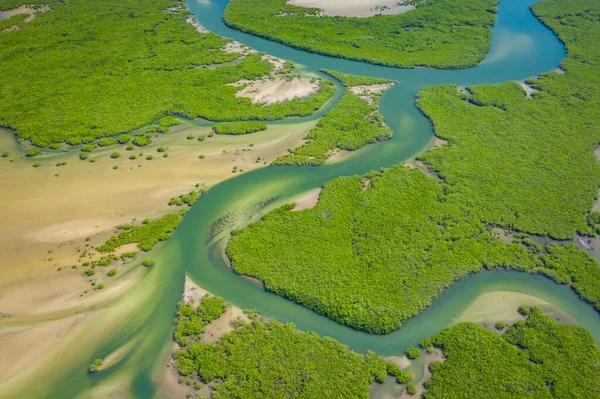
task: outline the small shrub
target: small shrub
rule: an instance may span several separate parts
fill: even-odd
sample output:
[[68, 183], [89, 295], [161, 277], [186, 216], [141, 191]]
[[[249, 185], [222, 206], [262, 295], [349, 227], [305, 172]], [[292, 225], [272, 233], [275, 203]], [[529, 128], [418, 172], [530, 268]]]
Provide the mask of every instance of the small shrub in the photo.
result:
[[157, 148], [157, 152], [161, 153], [166, 151], [166, 148], [162, 146], [161, 146]]
[[147, 259], [142, 262], [142, 266], [149, 267], [153, 265], [153, 261], [149, 259]]
[[0, 155], [3, 157], [8, 157], [10, 155], [9, 152], [4, 152]]
[[87, 269], [84, 273], [88, 276], [93, 276], [95, 274], [95, 270], [91, 268], [89, 269]]
[[120, 153], [116, 151], [111, 154], [111, 158], [116, 159], [120, 157]]
[[115, 170], [119, 168], [119, 166], [118, 165], [114, 165], [113, 168], [113, 170]]
[[506, 327], [506, 323], [502, 322], [499, 322], [495, 324], [495, 328], [500, 331], [504, 330]]
[[40, 162], [34, 162], [32, 166], [35, 168], [39, 167], [41, 165]]
[[90, 144], [89, 145], [85, 145], [81, 148], [81, 152], [92, 152], [95, 148], [95, 146]]
[[86, 160], [88, 158], [88, 154], [87, 152], [83, 152], [79, 154], [79, 158], [82, 160]]
[[132, 140], [132, 136], [128, 134], [123, 134], [117, 138], [117, 142], [120, 144], [124, 144], [128, 143]]
[[138, 157], [134, 154], [130, 154], [129, 159], [134, 160]]
[[153, 156], [152, 155], [148, 155], [147, 157], [146, 155], [146, 160], [152, 160], [153, 158]]
[[100, 290], [104, 288], [104, 284], [100, 283], [102, 284], [98, 284], [98, 286], [96, 287], [99, 291]]
[[41, 152], [39, 149], [35, 148], [31, 148], [26, 151], [26, 156], [29, 157], [34, 157], [42, 153]]
[[419, 357], [420, 355], [420, 350], [417, 348], [412, 347], [407, 349], [406, 350], [406, 354], [407, 358], [411, 359], [415, 359]]
[[96, 359], [89, 367], [88, 371], [92, 374], [98, 372], [100, 369], [103, 363], [102, 359]]
[[50, 149], [56, 150], [60, 148], [60, 145], [57, 143], [51, 143], [49, 146]]
[[189, 135], [188, 134], [186, 138], [189, 140], [192, 140], [194, 137], [194, 135], [190, 134]]
[[406, 386], [406, 392], [410, 395], [415, 395], [417, 392], [416, 387], [414, 384], [410, 383], [409, 382]]
[[116, 275], [117, 271], [116, 269], [112, 269], [106, 274], [111, 277]]
[[204, 141], [206, 139], [206, 135], [199, 135], [197, 139], [199, 140], [197, 141]]
[[126, 150], [130, 151], [134, 149], [134, 146], [130, 144], [130, 146], [129, 144], [126, 148]]
[[113, 138], [103, 138], [98, 141], [98, 145], [101, 147], [105, 147], [115, 145], [117, 142], [117, 140]]

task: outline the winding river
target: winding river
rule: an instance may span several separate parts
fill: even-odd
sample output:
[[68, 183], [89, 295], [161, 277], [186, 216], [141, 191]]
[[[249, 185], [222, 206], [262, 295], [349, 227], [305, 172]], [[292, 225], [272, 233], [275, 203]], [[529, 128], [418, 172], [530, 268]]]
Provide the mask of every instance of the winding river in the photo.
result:
[[[321, 67], [349, 73], [392, 79], [400, 82], [382, 96], [381, 113], [394, 133], [394, 139], [365, 147], [339, 162], [317, 167], [268, 167], [241, 175], [217, 185], [195, 204], [171, 239], [157, 247], [151, 255], [157, 265], [140, 277], [133, 290], [122, 299], [122, 328], [110, 332], [102, 347], [79, 355], [68, 368], [40, 380], [31, 390], [49, 397], [73, 397], [112, 379], [129, 378], [134, 398], [150, 398], [157, 395], [154, 380], [163, 369], [171, 347], [172, 320], [186, 274], [202, 287], [239, 307], [257, 309], [264, 315], [286, 322], [294, 322], [299, 329], [333, 337], [360, 353], [370, 349], [381, 355], [398, 355], [406, 348], [450, 325], [477, 296], [490, 291], [511, 291], [527, 293], [545, 300], [569, 315], [573, 322], [588, 328], [600, 343], [600, 315], [568, 288], [554, 283], [547, 278], [515, 272], [498, 271], [478, 273], [454, 285], [440, 296], [428, 309], [395, 332], [384, 336], [371, 335], [347, 328], [287, 300], [267, 292], [260, 286], [240, 277], [227, 268], [221, 254], [230, 230], [256, 220], [269, 209], [290, 202], [296, 197], [339, 176], [362, 174], [371, 170], [394, 165], [410, 158], [428, 148], [433, 136], [431, 124], [414, 106], [415, 96], [425, 86], [452, 83], [460, 86], [521, 80], [556, 69], [566, 53], [561, 42], [529, 12], [530, 0], [503, 0], [500, 5], [489, 54], [478, 67], [462, 70], [440, 70], [424, 68], [404, 70], [321, 56], [292, 48], [230, 29], [220, 19], [227, 0], [191, 0], [188, 5], [204, 28], [275, 56], [293, 61], [307, 72], [319, 75]], [[127, 343], [133, 347], [118, 364], [96, 375], [86, 375], [86, 369], [93, 359], [105, 356]], [[341, 96], [343, 89], [338, 85], [338, 94], [313, 119], [322, 116]], [[144, 296], [143, 307], [128, 306], [136, 296]], [[289, 118], [283, 123], [295, 123], [308, 118]]]

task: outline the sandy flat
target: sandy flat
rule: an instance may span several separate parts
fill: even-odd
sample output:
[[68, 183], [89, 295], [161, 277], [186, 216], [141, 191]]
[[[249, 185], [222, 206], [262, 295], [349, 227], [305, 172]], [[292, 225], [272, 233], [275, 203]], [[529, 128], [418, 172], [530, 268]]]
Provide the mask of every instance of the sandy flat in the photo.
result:
[[268, 105], [290, 100], [297, 98], [307, 97], [317, 92], [319, 88], [318, 82], [313, 83], [307, 79], [294, 78], [290, 81], [283, 79], [265, 80], [261, 80], [251, 83], [236, 94], [237, 97], [243, 97], [250, 98], [253, 102]]
[[312, 190], [304, 195], [295, 202], [296, 205], [292, 211], [298, 211], [312, 208], [317, 205], [322, 188], [318, 188], [313, 190]]
[[322, 16], [334, 16], [357, 17], [361, 18], [370, 17], [380, 14], [387, 15], [391, 15], [400, 14], [417, 8], [409, 5], [399, 5], [400, 0], [359, 0], [350, 2], [346, 0], [289, 0], [287, 4], [310, 8], [319, 8], [323, 10]]

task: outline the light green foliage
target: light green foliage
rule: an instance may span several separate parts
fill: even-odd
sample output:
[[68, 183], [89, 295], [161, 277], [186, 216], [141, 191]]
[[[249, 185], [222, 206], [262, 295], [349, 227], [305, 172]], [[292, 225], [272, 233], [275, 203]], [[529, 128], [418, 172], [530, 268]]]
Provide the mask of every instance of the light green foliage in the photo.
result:
[[[369, 398], [368, 392], [373, 380], [384, 381], [386, 373], [386, 363], [371, 352], [362, 357], [351, 351], [345, 346], [330, 338], [319, 336], [313, 333], [303, 333], [296, 331], [293, 324], [284, 325], [276, 321], [266, 324], [254, 319], [254, 321], [224, 336], [215, 344], [192, 343], [184, 350], [179, 351], [174, 354], [179, 372], [185, 376], [196, 372], [204, 382], [216, 380], [212, 393], [213, 399], [235, 398], [293, 398], [304, 399]], [[198, 331], [202, 322], [188, 327], [192, 330]], [[187, 309], [187, 318], [193, 317], [193, 309]]]
[[420, 355], [420, 350], [417, 348], [411, 347], [406, 349], [406, 355], [408, 359], [415, 359], [419, 357]]
[[577, 230], [588, 231], [585, 215], [592, 207], [600, 181], [600, 167], [593, 152], [600, 139], [600, 113], [600, 66], [598, 60], [600, 56], [600, 26], [597, 22], [600, 17], [600, 7], [597, 2], [589, 0], [568, 3], [563, 0], [548, 0], [532, 5], [533, 12], [556, 32], [567, 45], [569, 56], [561, 65], [567, 74], [549, 73], [527, 82], [540, 91], [534, 95], [532, 100], [525, 100], [525, 91], [514, 82], [496, 86], [478, 86], [468, 89], [473, 93], [469, 99], [454, 86], [427, 87], [421, 94], [417, 104], [432, 119], [438, 136], [449, 141], [451, 144], [427, 153], [421, 158], [449, 184], [452, 191], [477, 199], [478, 213], [485, 222], [535, 234], [546, 235], [561, 239], [571, 238]]
[[10, 155], [9, 152], [2, 152], [1, 157], [2, 157], [4, 158], [9, 156]]
[[99, 371], [103, 363], [102, 359], [97, 359], [89, 366], [88, 371], [91, 374], [95, 373]]
[[236, 135], [240, 135], [263, 131], [267, 129], [266, 123], [262, 122], [229, 122], [227, 123], [220, 123], [213, 126], [213, 131], [218, 134]]
[[117, 137], [117, 142], [120, 144], [124, 144], [128, 143], [132, 140], [132, 136], [128, 134], [124, 134]]
[[85, 152], [87, 153], [91, 152], [96, 148], [95, 146], [91, 144], [88, 144], [81, 147], [81, 152]]
[[539, 308], [530, 310], [527, 321], [519, 321], [500, 336], [473, 323], [462, 323], [447, 329], [433, 337], [434, 345], [441, 348], [446, 358], [443, 363], [436, 363], [431, 369], [434, 377], [425, 383], [426, 390], [424, 395], [425, 399], [482, 398], [600, 398], [600, 353], [593, 338], [588, 331], [580, 327], [559, 324], [543, 314]]
[[[217, 319], [225, 312], [226, 308], [224, 300], [220, 297], [204, 296], [196, 311], [187, 304], [180, 303], [178, 307], [176, 325], [174, 333], [174, 339], [181, 347], [185, 347], [192, 343], [198, 342], [203, 332], [203, 328], [212, 321]], [[181, 375], [189, 375], [189, 373], [182, 373], [180, 369]]]
[[188, 209], [183, 209], [180, 211], [174, 212], [160, 218], [152, 220], [146, 220], [143, 224], [135, 226], [129, 225], [118, 226], [120, 230], [119, 234], [108, 239], [107, 242], [96, 249], [100, 252], [112, 252], [119, 246], [131, 243], [137, 243], [140, 250], [145, 251], [149, 251], [157, 242], [167, 240], [180, 223], [183, 216]]
[[[90, 2], [83, 0], [49, 0], [42, 2], [31, 0], [32, 4], [49, 4], [51, 11], [37, 14], [35, 21], [21, 25], [21, 30], [0, 33], [0, 92], [4, 93], [0, 106], [0, 126], [14, 128], [21, 139], [31, 139], [33, 144], [44, 147], [51, 143], [67, 142], [76, 145], [144, 127], [166, 116], [167, 120], [149, 131], [166, 131], [176, 120], [169, 114], [176, 114], [191, 118], [202, 117], [216, 121], [260, 119], [278, 119], [291, 115], [309, 115], [321, 106], [334, 92], [328, 85], [309, 99], [298, 99], [266, 107], [235, 95], [240, 88], [228, 85], [243, 79], [258, 79], [269, 73], [274, 67], [259, 54], [248, 55], [243, 61], [216, 68], [198, 68], [198, 66], [224, 63], [235, 60], [240, 55], [221, 51], [230, 40], [211, 34], [198, 34], [193, 26], [184, 21], [190, 12], [184, 8], [166, 12], [170, 8], [182, 6], [178, 0], [110, 0]], [[16, 7], [16, 3], [3, 1], [2, 7]]]
[[305, 138], [309, 142], [291, 151], [290, 155], [285, 155], [275, 160], [272, 164], [281, 165], [322, 165], [329, 156], [329, 151], [336, 148], [352, 151], [374, 142], [391, 138], [393, 132], [383, 123], [383, 118], [378, 112], [380, 95], [371, 92], [367, 96], [371, 99], [371, 103], [354, 93], [347, 91], [337, 105], [319, 121], [316, 127], [312, 129]]
[[335, 71], [326, 69], [322, 69], [321, 71], [335, 78], [341, 82], [345, 87], [359, 86], [382, 85], [382, 84], [397, 83], [397, 81], [392, 81], [387, 79], [381, 78], [376, 78], [358, 75], [351, 75], [340, 72]]
[[24, 21], [28, 16], [28, 14], [17, 14], [5, 20], [0, 20], [0, 33], [1, 35], [3, 30], [12, 28], [15, 26], [21, 28], [25, 22]]
[[184, 204], [191, 206], [202, 196], [204, 196], [207, 192], [206, 190], [202, 189], [197, 191], [193, 189], [189, 194], [180, 195], [178, 198], [174, 197], [170, 199], [169, 205], [174, 205], [181, 206]]
[[117, 271], [116, 269], [112, 269], [106, 274], [111, 277], [116, 275]]
[[29, 157], [34, 157], [42, 153], [41, 152], [39, 149], [35, 148], [31, 148], [26, 151], [26, 156]]
[[86, 152], [82, 152], [79, 154], [79, 158], [82, 160], [84, 160], [88, 159], [88, 153]]
[[111, 154], [111, 158], [115, 159], [120, 157], [120, 153], [116, 151]]
[[98, 146], [103, 147], [111, 146], [117, 144], [117, 139], [111, 137], [108, 137], [98, 140]]
[[152, 260], [148, 259], [145, 259], [142, 263], [143, 266], [148, 267], [152, 266], [154, 264]]
[[485, 267], [515, 267], [528, 270], [539, 264], [520, 244], [506, 245], [495, 239], [482, 223], [473, 216], [471, 207], [466, 205], [461, 197], [447, 195], [443, 183], [427, 176], [419, 170], [397, 166], [383, 173], [371, 173], [370, 178], [352, 177], [339, 178], [325, 184], [316, 207], [299, 212], [289, 212], [290, 206], [285, 206], [266, 215], [261, 222], [248, 226], [231, 239], [228, 250], [234, 270], [238, 273], [255, 277], [264, 282], [267, 289], [300, 303], [343, 324], [373, 333], [386, 333], [398, 328], [406, 320], [421, 311], [451, 283]]
[[414, 384], [410, 383], [409, 382], [406, 386], [406, 392], [410, 395], [415, 395], [417, 392], [416, 386]]
[[235, 28], [313, 52], [391, 66], [408, 67], [423, 65], [445, 68], [462, 68], [475, 65], [484, 58], [490, 47], [491, 33], [495, 18], [497, 0], [447, 0], [425, 1], [419, 4], [417, 9], [404, 14], [357, 18], [319, 16], [319, 9], [300, 7], [288, 4], [286, 0], [231, 0], [225, 10], [224, 19], [227, 24]]
[[146, 146], [153, 142], [151, 136], [147, 135], [139, 135], [134, 137], [133, 142], [136, 146]]
[[502, 322], [499, 322], [495, 324], [495, 328], [499, 331], [501, 331], [505, 329], [506, 327], [506, 323]]
[[84, 272], [87, 276], [91, 276], [95, 274], [95, 270], [91, 268], [89, 269], [88, 269]]
[[545, 252], [525, 237], [505, 245], [490, 233], [490, 226], [499, 225], [563, 238], [572, 237], [576, 230], [589, 231], [586, 215], [591, 208], [600, 182], [600, 168], [592, 152], [600, 139], [600, 67], [600, 41], [589, 39], [600, 37], [600, 4], [590, 0], [574, 3], [563, 0], [546, 0], [533, 6], [534, 12], [556, 31], [567, 45], [569, 56], [562, 65], [567, 74], [549, 73], [529, 83], [539, 90], [531, 100], [525, 100], [525, 92], [515, 83], [473, 87], [471, 99], [452, 85], [425, 89], [417, 103], [432, 118], [437, 135], [450, 141], [448, 145], [425, 154], [422, 158], [440, 176], [441, 180], [398, 166], [381, 174], [337, 179], [325, 185], [317, 207], [299, 212], [290, 212], [287, 206], [267, 214], [261, 222], [249, 226], [232, 238], [228, 250], [234, 269], [239, 273], [255, 277], [264, 282], [266, 288], [351, 327], [375, 333], [387, 333], [399, 327], [401, 323], [421, 311], [450, 284], [484, 268], [504, 268], [543, 274], [572, 288], [600, 310], [600, 268], [593, 258], [572, 246], [548, 246]]
[[32, 165], [32, 167], [36, 168], [40, 166], [42, 164], [39, 162], [34, 162]]

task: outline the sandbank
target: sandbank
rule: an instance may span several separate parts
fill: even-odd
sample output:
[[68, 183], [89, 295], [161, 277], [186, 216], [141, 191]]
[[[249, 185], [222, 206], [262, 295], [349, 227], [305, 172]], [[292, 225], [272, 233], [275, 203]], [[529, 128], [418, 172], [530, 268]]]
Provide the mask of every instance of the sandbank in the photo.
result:
[[312, 208], [317, 205], [319, 198], [320, 194], [322, 190], [321, 188], [317, 188], [307, 193], [296, 201], [295, 202], [296, 205], [292, 211], [299, 211]]
[[295, 78], [291, 80], [277, 78], [273, 80], [265, 79], [250, 83], [241, 90], [236, 93], [236, 97], [243, 97], [250, 98], [253, 103], [259, 103], [267, 105], [288, 101], [293, 99], [307, 97], [317, 92], [320, 86], [318, 82], [312, 82], [306, 79]]
[[346, 0], [289, 0], [288, 4], [309, 8], [318, 8], [323, 10], [321, 15], [326, 16], [333, 16], [356, 17], [362, 18], [375, 16], [379, 14], [386, 15], [394, 15], [407, 12], [417, 7], [410, 5], [402, 5], [402, 0], [361, 0], [349, 2]]

